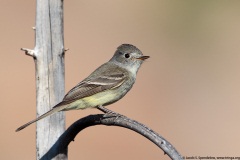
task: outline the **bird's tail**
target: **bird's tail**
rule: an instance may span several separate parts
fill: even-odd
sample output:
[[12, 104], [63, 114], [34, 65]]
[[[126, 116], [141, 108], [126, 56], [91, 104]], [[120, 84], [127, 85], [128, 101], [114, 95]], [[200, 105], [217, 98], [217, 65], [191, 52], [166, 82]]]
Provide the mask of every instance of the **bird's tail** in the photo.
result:
[[55, 113], [62, 110], [64, 107], [65, 106], [57, 106], [60, 104], [57, 105], [49, 111], [45, 113], [37, 118], [23, 125], [16, 129], [16, 133], [17, 132], [21, 130], [35, 122], [39, 120]]

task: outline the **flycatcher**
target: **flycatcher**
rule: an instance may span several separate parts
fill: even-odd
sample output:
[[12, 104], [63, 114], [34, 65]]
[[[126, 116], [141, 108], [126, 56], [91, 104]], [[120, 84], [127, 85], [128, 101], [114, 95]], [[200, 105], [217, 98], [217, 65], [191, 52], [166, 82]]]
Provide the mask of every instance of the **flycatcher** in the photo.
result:
[[143, 56], [142, 52], [136, 47], [130, 44], [121, 44], [117, 49], [115, 53], [111, 59], [107, 62], [102, 65], [98, 68], [86, 78], [69, 91], [65, 96], [61, 102], [56, 105], [49, 111], [35, 119], [31, 121], [16, 129], [16, 131], [20, 131], [31, 124], [45, 117], [53, 114], [59, 111], [64, 111], [81, 109], [92, 108], [97, 108], [101, 110], [105, 110], [104, 106], [111, 104], [121, 99], [132, 87], [135, 82], [137, 73], [140, 67], [144, 60], [149, 58], [149, 56]]

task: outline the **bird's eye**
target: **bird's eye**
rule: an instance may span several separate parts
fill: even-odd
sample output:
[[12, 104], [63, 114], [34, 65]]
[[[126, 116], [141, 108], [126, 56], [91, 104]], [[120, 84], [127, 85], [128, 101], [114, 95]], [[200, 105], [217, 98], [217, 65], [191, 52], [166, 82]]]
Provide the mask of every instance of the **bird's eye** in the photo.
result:
[[125, 55], [125, 58], [129, 58], [130, 56], [127, 52]]

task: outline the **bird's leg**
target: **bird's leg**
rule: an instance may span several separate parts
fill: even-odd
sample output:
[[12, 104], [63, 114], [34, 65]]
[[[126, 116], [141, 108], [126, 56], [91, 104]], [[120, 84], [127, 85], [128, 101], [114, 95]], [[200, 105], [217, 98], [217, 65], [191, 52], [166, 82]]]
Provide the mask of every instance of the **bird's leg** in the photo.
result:
[[104, 117], [114, 117], [112, 116], [117, 117], [123, 116], [121, 114], [117, 113], [106, 108], [101, 105], [97, 106], [97, 108], [98, 109], [103, 112], [105, 113]]
[[97, 106], [97, 108], [101, 111], [105, 113], [114, 114], [118, 114], [116, 113], [115, 112], [110, 110], [106, 108], [101, 105]]
[[103, 112], [106, 113], [108, 113], [110, 110], [106, 108], [101, 105], [97, 106], [97, 108], [98, 109]]

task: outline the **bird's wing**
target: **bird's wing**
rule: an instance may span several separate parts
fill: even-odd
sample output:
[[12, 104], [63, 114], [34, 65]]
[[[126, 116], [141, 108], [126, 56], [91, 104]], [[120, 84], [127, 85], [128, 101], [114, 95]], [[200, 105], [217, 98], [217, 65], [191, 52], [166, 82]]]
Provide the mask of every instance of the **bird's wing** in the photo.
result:
[[61, 102], [52, 108], [51, 110], [35, 119], [23, 125], [16, 130], [17, 131], [19, 131], [23, 129], [33, 123], [41, 119], [54, 113], [62, 110], [65, 106], [62, 106], [68, 104], [78, 99], [85, 97], [87, 97], [100, 92], [108, 89], [112, 89], [118, 87], [125, 81], [126, 77], [123, 73], [117, 73], [113, 74], [104, 76], [100, 76], [96, 78], [88, 79], [81, 82], [67, 93], [62, 102]]
[[63, 99], [63, 101], [58, 105], [56, 107], [60, 105], [65, 105], [70, 103], [78, 99], [85, 98], [83, 97], [88, 97], [97, 93], [101, 92], [105, 90], [112, 89], [120, 86], [126, 79], [126, 75], [122, 73], [117, 73], [119, 74], [111, 74], [100, 76], [96, 78], [88, 79], [81, 82], [76, 86], [69, 91]]

